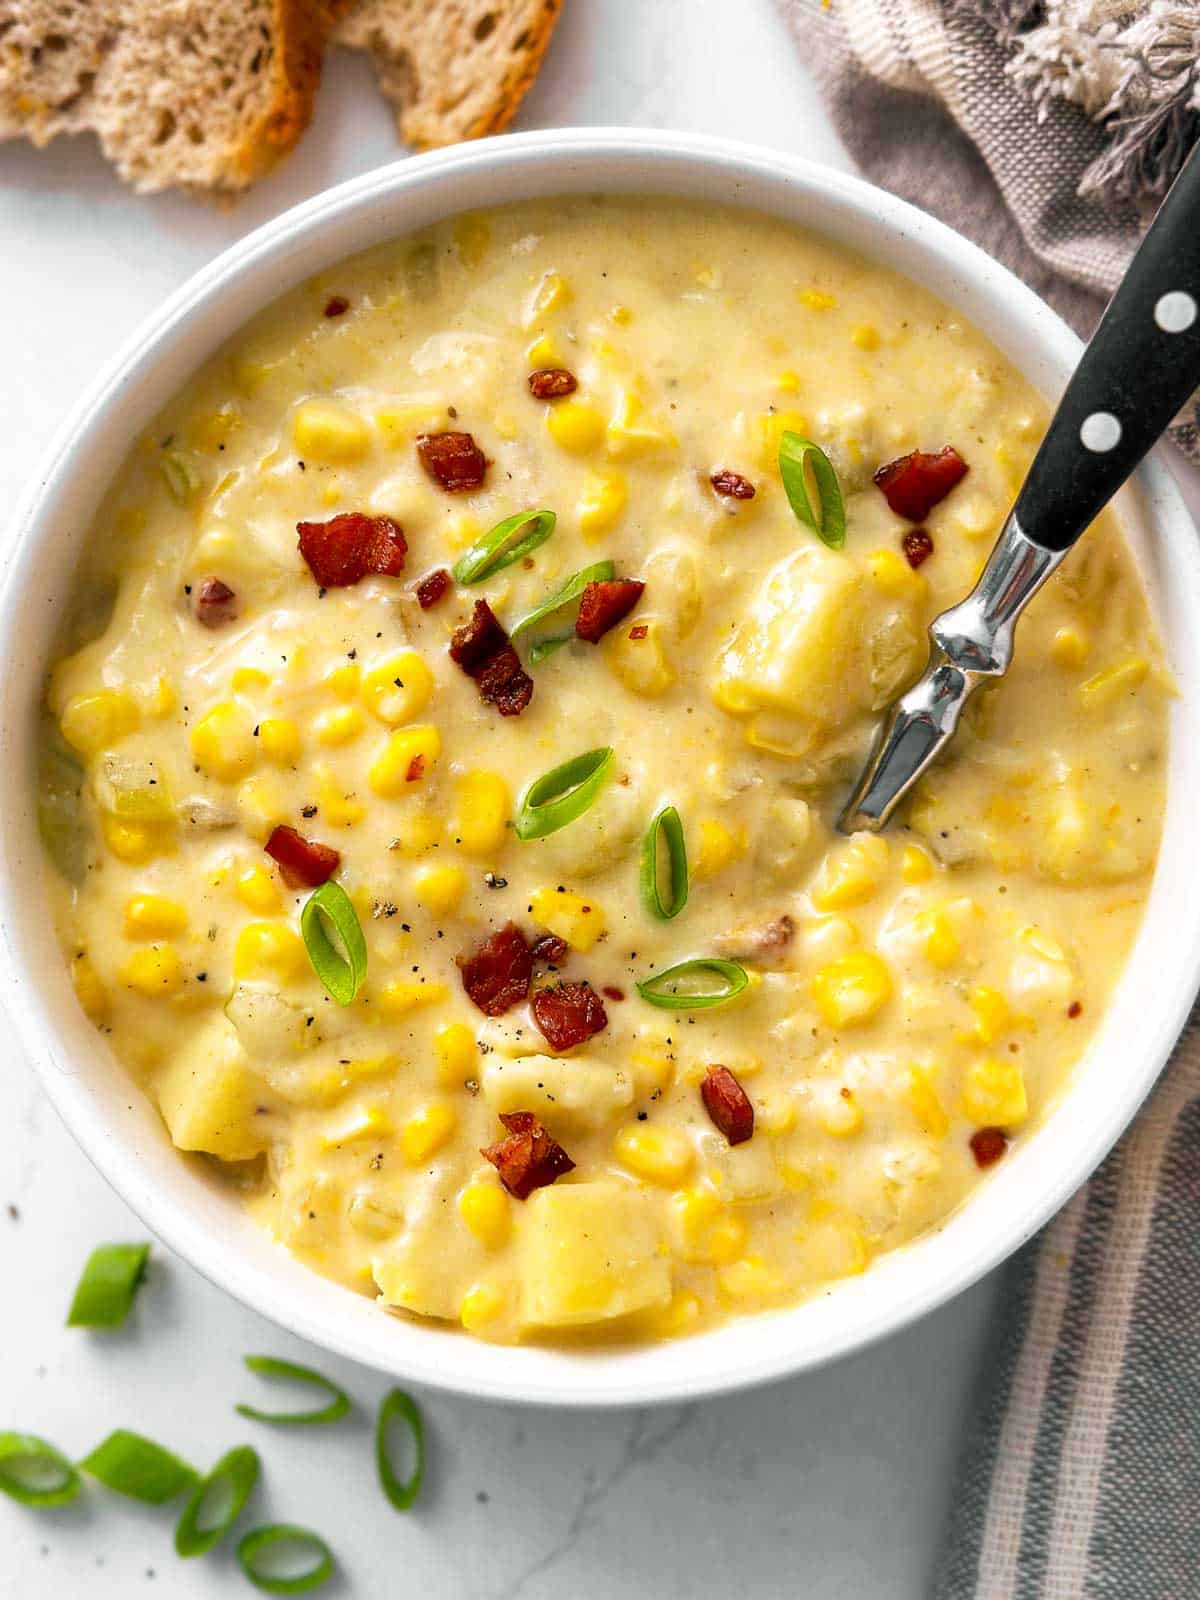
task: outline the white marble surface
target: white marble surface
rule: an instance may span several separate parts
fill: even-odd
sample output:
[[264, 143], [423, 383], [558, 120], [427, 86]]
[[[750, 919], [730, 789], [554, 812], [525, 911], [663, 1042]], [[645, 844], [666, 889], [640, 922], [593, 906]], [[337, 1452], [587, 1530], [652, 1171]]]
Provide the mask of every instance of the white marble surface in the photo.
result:
[[[396, 1517], [375, 1488], [366, 1415], [320, 1433], [271, 1431], [240, 1421], [230, 1407], [248, 1389], [238, 1359], [247, 1350], [309, 1358], [344, 1380], [369, 1411], [385, 1384], [375, 1375], [309, 1351], [159, 1252], [129, 1328], [104, 1337], [65, 1330], [62, 1319], [80, 1264], [93, 1244], [143, 1231], [69, 1140], [21, 1059], [10, 1053], [0, 1070], [0, 1426], [34, 1430], [81, 1454], [114, 1425], [136, 1425], [203, 1465], [243, 1437], [261, 1448], [267, 1480], [255, 1513], [313, 1524], [335, 1544], [344, 1574], [331, 1594], [369, 1598], [418, 1593], [430, 1600], [542, 1600], [567, 1592], [586, 1600], [704, 1600], [803, 1593], [817, 1600], [917, 1600], [926, 1593], [984, 1326], [995, 1307], [995, 1283], [986, 1283], [901, 1337], [827, 1371], [747, 1396], [652, 1412], [557, 1416], [428, 1397], [431, 1455], [427, 1495], [413, 1515]], [[396, 154], [391, 123], [362, 62], [338, 58], [329, 70], [316, 125], [290, 165], [230, 212], [175, 198], [140, 200], [119, 187], [92, 146], [0, 147], [0, 309], [5, 357], [0, 504], [10, 505], [68, 401], [148, 309], [224, 245], [293, 202]], [[766, 0], [572, 0], [518, 127], [611, 123], [689, 127], [751, 139], [847, 166], [794, 49]], [[249, 1590], [226, 1555], [180, 1564], [171, 1553], [171, 1516], [91, 1494], [82, 1505], [39, 1516], [0, 1502], [0, 1598], [119, 1600], [159, 1593], [190, 1600]], [[1200, 474], [1187, 474], [1190, 500], [1200, 510]]]

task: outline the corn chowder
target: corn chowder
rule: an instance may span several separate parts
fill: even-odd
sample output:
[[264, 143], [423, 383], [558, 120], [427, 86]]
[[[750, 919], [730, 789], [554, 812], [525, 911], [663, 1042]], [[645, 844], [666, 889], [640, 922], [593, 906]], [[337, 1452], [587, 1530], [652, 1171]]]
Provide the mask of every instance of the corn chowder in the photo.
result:
[[924, 626], [975, 578], [1044, 427], [1042, 402], [981, 334], [909, 281], [762, 217], [610, 198], [508, 207], [373, 250], [287, 295], [200, 372], [134, 449], [94, 523], [71, 633], [49, 679], [41, 798], [63, 947], [83, 1007], [151, 1096], [176, 1146], [210, 1159], [275, 1235], [313, 1267], [403, 1312], [495, 1339], [674, 1336], [812, 1293], [943, 1220], [1059, 1096], [1101, 1015], [1139, 921], [1159, 838], [1169, 685], [1133, 563], [1113, 527], [1096, 527], [1030, 609], [1008, 681], [972, 705], [955, 747], [886, 836], [839, 837], [831, 825], [881, 710], [924, 664]]

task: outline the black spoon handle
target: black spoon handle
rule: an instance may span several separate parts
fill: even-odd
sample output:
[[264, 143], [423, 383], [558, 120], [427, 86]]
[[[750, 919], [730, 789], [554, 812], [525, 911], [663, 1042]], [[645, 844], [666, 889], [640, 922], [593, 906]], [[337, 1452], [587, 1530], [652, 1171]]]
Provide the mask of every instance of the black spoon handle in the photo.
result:
[[1024, 534], [1047, 550], [1065, 550], [1073, 543], [1122, 485], [1200, 384], [1200, 148], [1196, 146], [1168, 194], [1111, 301], [1066, 390], [1017, 499], [1013, 512]]

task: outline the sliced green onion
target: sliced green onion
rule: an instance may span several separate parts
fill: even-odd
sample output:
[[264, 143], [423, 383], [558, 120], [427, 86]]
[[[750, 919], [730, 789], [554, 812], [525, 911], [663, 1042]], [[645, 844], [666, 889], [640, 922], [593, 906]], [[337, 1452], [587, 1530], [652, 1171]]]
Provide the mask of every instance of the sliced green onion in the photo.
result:
[[179, 450], [166, 450], [160, 458], [159, 467], [172, 500], [181, 507], [186, 506], [194, 497], [200, 486], [200, 477], [189, 457]]
[[[574, 574], [555, 592], [515, 625], [510, 632], [510, 639], [515, 642], [523, 634], [564, 610], [581, 597], [589, 583], [613, 580], [616, 568], [611, 560], [605, 560], [589, 566]], [[529, 656], [531, 664], [536, 665], [574, 637], [573, 622], [566, 632], [537, 640], [531, 646]]]
[[82, 1486], [82, 1481], [71, 1462], [45, 1440], [33, 1435], [14, 1432], [0, 1432], [0, 1491], [22, 1504], [32, 1507], [48, 1507], [64, 1505], [75, 1499]]
[[106, 1244], [94, 1250], [88, 1259], [74, 1294], [67, 1320], [67, 1326], [98, 1327], [117, 1327], [124, 1322], [131, 1308], [135, 1294], [144, 1279], [150, 1246], [143, 1244]]
[[220, 1541], [241, 1513], [258, 1479], [260, 1468], [258, 1453], [248, 1446], [238, 1446], [226, 1453], [196, 1485], [186, 1504], [175, 1533], [175, 1550], [180, 1557], [186, 1558], [205, 1554]]
[[711, 957], [699, 957], [683, 961], [637, 984], [638, 992], [644, 1000], [663, 1009], [688, 1011], [713, 1007], [726, 1003], [742, 993], [748, 985], [749, 976], [741, 966], [732, 961]]
[[[423, 1419], [420, 1412], [410, 1395], [393, 1387], [381, 1403], [376, 1426], [376, 1457], [378, 1472], [385, 1494], [395, 1509], [405, 1512], [414, 1504], [422, 1486], [425, 1468]], [[394, 1418], [401, 1418], [407, 1427], [411, 1442], [413, 1466], [407, 1478], [400, 1480], [393, 1467], [388, 1446], [389, 1427]]]
[[[341, 1006], [349, 1006], [360, 991], [367, 973], [367, 951], [362, 929], [352, 903], [342, 887], [331, 879], [317, 889], [306, 902], [301, 913], [301, 931], [311, 965], [330, 996]], [[340, 938], [345, 954], [339, 953], [326, 932], [322, 917], [328, 918]]]
[[260, 1591], [275, 1594], [294, 1594], [312, 1591], [326, 1583], [334, 1573], [334, 1557], [325, 1541], [312, 1531], [295, 1525], [281, 1523], [261, 1526], [246, 1533], [237, 1545], [237, 1558], [245, 1574]]
[[590, 808], [610, 780], [615, 766], [614, 752], [610, 746], [589, 751], [569, 759], [533, 781], [521, 796], [514, 825], [517, 836], [525, 841], [548, 836], [576, 820]]
[[458, 583], [464, 585], [478, 584], [536, 549], [552, 535], [556, 522], [556, 514], [550, 510], [522, 511], [501, 521], [465, 552], [453, 568], [453, 576]]
[[333, 1382], [311, 1368], [267, 1356], [249, 1355], [243, 1358], [245, 1366], [251, 1371], [267, 1378], [280, 1379], [316, 1387], [331, 1396], [328, 1404], [315, 1410], [303, 1411], [268, 1412], [245, 1404], [239, 1404], [234, 1408], [243, 1417], [262, 1422], [286, 1424], [321, 1424], [335, 1421], [346, 1415], [352, 1406], [349, 1396]]
[[197, 1475], [194, 1469], [156, 1442], [128, 1430], [116, 1430], [79, 1463], [80, 1467], [113, 1491], [152, 1504], [161, 1504], [174, 1498], [196, 1482]]
[[827, 456], [817, 445], [793, 432], [785, 431], [781, 436], [778, 461], [784, 488], [791, 508], [798, 519], [812, 529], [828, 547], [839, 550], [844, 546], [846, 529], [844, 503], [835, 471]]
[[[660, 809], [652, 820], [643, 843], [641, 867], [641, 891], [644, 904], [651, 914], [663, 920], [670, 920], [679, 914], [687, 903], [689, 892], [689, 875], [683, 827], [678, 810], [671, 804]], [[669, 901], [663, 901], [660, 885], [659, 836], [666, 840], [668, 859]]]

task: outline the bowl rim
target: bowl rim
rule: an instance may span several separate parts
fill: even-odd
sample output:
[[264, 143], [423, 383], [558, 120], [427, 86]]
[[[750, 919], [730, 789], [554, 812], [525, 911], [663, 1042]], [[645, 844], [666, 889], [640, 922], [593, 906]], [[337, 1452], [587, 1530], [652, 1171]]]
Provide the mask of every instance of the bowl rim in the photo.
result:
[[[1050, 1218], [1103, 1159], [1157, 1079], [1187, 1018], [1200, 972], [1200, 893], [1185, 896], [1175, 916], [1175, 959], [1165, 967], [1157, 1011], [1144, 1019], [1136, 1064], [1104, 1106], [1090, 1113], [1055, 1171], [1023, 1189], [1005, 1173], [1010, 1203], [976, 1251], [938, 1252], [954, 1217], [915, 1242], [881, 1258], [855, 1286], [868, 1285], [822, 1335], [807, 1336], [801, 1322], [822, 1299], [734, 1323], [727, 1329], [651, 1349], [673, 1351], [670, 1361], [631, 1361], [614, 1352], [566, 1358], [532, 1345], [514, 1359], [512, 1348], [421, 1330], [369, 1310], [391, 1345], [341, 1305], [340, 1297], [363, 1301], [304, 1267], [279, 1302], [226, 1240], [206, 1234], [189, 1201], [164, 1192], [110, 1125], [64, 1049], [25, 935], [32, 915], [18, 888], [28, 864], [8, 827], [0, 840], [0, 940], [7, 955], [2, 1000], [22, 1048], [67, 1127], [98, 1170], [165, 1244], [242, 1303], [320, 1346], [417, 1384], [483, 1399], [571, 1407], [664, 1403], [724, 1393], [788, 1376], [860, 1350], [944, 1304], [1006, 1258]], [[614, 192], [663, 194], [675, 172], [726, 202], [739, 200], [718, 185], [723, 178], [765, 193], [782, 185], [816, 203], [813, 232], [824, 232], [821, 210], [842, 212], [884, 242], [906, 241], [1010, 326], [1044, 342], [1049, 372], [1061, 383], [1079, 358], [1082, 343], [1028, 287], [945, 224], [855, 176], [757, 146], [705, 135], [620, 127], [519, 133], [398, 161], [324, 191], [254, 230], [193, 275], [139, 326], [78, 400], [56, 434], [14, 515], [11, 555], [0, 593], [0, 652], [8, 663], [20, 658], [23, 610], [34, 594], [38, 558], [59, 503], [139, 386], [188, 331], [211, 321], [221, 293], [271, 267], [288, 274], [238, 318], [239, 323], [322, 265], [295, 266], [338, 228], [368, 217], [372, 206], [432, 185], [444, 192], [443, 217], [474, 206], [455, 204], [455, 187], [467, 180], [544, 168], [557, 177], [541, 194], [589, 191], [570, 181], [573, 170], [612, 164]], [[1182, 499], [1162, 461], [1150, 457], [1134, 480], [1183, 607], [1200, 632], [1200, 557]], [[32, 707], [6, 685], [0, 707], [0, 786], [14, 787], [12, 748]], [[934, 1266], [909, 1280], [894, 1265], [920, 1251]], [[997, 1192], [996, 1179], [978, 1188], [955, 1216], [984, 1214], [979, 1196]], [[795, 1338], [755, 1337], [767, 1323], [795, 1325]], [[1160, 860], [1151, 899], [1157, 906], [1164, 872]], [[991, 338], [997, 336], [974, 308], [967, 313]], [[1173, 726], [1172, 769], [1181, 725]], [[761, 199], [749, 207], [773, 214]], [[229, 335], [210, 338], [210, 352]]]

